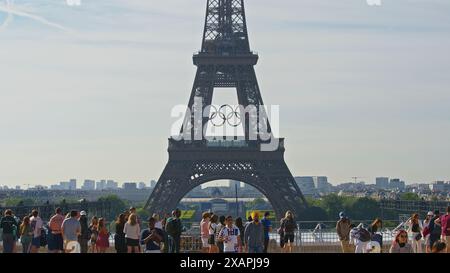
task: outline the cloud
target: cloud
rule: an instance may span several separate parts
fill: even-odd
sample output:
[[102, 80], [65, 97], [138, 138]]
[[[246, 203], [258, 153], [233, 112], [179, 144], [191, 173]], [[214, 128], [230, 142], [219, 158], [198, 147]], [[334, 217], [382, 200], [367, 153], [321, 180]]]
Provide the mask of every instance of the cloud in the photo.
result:
[[7, 14], [7, 18], [4, 23], [0, 26], [0, 30], [6, 28], [11, 22], [14, 15], [17, 16], [31, 19], [35, 21], [51, 27], [59, 29], [64, 31], [68, 31], [70, 30], [63, 26], [54, 22], [52, 22], [41, 16], [40, 16], [20, 10], [16, 8], [11, 0], [6, 0], [6, 2], [4, 6], [0, 6], [0, 12], [3, 12]]

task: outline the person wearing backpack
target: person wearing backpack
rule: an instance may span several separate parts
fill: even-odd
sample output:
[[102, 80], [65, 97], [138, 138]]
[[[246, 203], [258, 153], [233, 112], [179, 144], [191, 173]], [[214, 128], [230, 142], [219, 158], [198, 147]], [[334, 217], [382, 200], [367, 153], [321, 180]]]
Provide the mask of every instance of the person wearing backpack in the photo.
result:
[[180, 249], [180, 239], [182, 231], [182, 225], [180, 217], [181, 217], [181, 212], [178, 208], [172, 212], [172, 217], [168, 218], [166, 224], [165, 229], [168, 235], [169, 250], [169, 253], [179, 253]]
[[368, 230], [364, 228], [362, 224], [361, 224], [356, 227], [351, 229], [350, 234], [350, 243], [354, 244], [355, 246], [355, 253], [366, 253], [367, 251], [367, 245], [370, 241], [371, 239], [371, 235], [369, 231]]
[[282, 219], [280, 224], [280, 228], [283, 234], [283, 236], [284, 248], [285, 252], [292, 253], [292, 246], [294, 242], [295, 236], [295, 232], [298, 228], [296, 223], [294, 219], [293, 213], [291, 211], [287, 211], [284, 218]]
[[439, 210], [437, 210], [434, 212], [434, 216], [435, 217], [431, 218], [428, 228], [429, 232], [429, 247], [431, 250], [434, 244], [434, 243], [440, 239], [441, 233], [442, 231], [440, 221], [440, 214]]
[[15, 249], [15, 238], [17, 233], [18, 227], [17, 221], [15, 219], [12, 215], [12, 210], [8, 209], [4, 212], [4, 216], [1, 220], [0, 224], [0, 228], [3, 229], [3, 253], [14, 253]]

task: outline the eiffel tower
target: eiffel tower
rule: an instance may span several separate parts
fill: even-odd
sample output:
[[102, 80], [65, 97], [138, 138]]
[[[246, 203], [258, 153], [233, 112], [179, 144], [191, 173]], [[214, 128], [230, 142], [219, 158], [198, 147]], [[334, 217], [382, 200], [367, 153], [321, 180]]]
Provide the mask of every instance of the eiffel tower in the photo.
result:
[[[244, 0], [207, 0], [206, 17], [201, 51], [193, 55], [193, 63], [198, 67], [180, 136], [169, 138], [169, 160], [151, 195], [146, 204], [146, 208], [152, 213], [165, 213], [173, 210], [187, 193], [202, 184], [216, 180], [228, 179], [244, 182], [258, 189], [270, 202], [279, 220], [288, 209], [297, 215], [307, 204], [284, 160], [284, 139], [273, 136], [261, 96], [254, 68], [259, 56], [250, 50], [244, 4]], [[215, 141], [203, 135], [203, 126], [216, 117], [222, 118], [224, 124], [231, 115], [242, 119], [244, 138], [233, 137], [230, 141]], [[222, 110], [231, 106], [224, 105], [219, 109], [211, 107], [214, 88], [235, 88], [240, 108], [225, 114]], [[195, 113], [200, 110], [200, 118]], [[202, 116], [202, 112], [208, 113]]]

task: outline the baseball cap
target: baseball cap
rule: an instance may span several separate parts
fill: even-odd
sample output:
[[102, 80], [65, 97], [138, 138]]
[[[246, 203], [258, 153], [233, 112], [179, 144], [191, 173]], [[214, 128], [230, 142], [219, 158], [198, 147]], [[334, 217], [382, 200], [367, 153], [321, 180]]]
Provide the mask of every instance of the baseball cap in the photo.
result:
[[85, 212], [84, 210], [80, 212], [80, 214], [81, 216], [86, 215], [87, 215], [86, 210]]
[[434, 213], [431, 211], [430, 210], [427, 214], [427, 216], [434, 216]]

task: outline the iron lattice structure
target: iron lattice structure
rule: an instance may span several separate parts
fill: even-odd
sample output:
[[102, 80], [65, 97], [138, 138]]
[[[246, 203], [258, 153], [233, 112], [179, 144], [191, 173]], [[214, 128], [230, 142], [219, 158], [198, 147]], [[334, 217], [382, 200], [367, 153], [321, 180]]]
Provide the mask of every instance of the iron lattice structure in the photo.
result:
[[[242, 145], [223, 147], [212, 146], [203, 136], [198, 140], [181, 140], [169, 139], [169, 160], [156, 186], [147, 202], [146, 207], [151, 213], [165, 213], [173, 210], [184, 196], [190, 191], [201, 184], [215, 180], [229, 179], [243, 182], [252, 185], [267, 197], [279, 219], [288, 209], [298, 214], [307, 204], [284, 160], [284, 139], [277, 139], [278, 146], [271, 151], [262, 151], [261, 147], [265, 142], [261, 136], [263, 130], [273, 138], [270, 125], [263, 108], [258, 107], [264, 105], [258, 84], [254, 68], [258, 60], [258, 55], [252, 52], [250, 48], [243, 0], [208, 0], [207, 5], [205, 25], [201, 51], [193, 56], [193, 63], [198, 67], [188, 106], [189, 110], [195, 108], [195, 98], [202, 98], [202, 110], [211, 105], [214, 88], [236, 88], [239, 106], [255, 106], [256, 112], [241, 112], [245, 137]], [[180, 135], [195, 136], [202, 133], [202, 124], [207, 124], [210, 119], [208, 114], [199, 119], [194, 120], [194, 112], [187, 111]], [[255, 126], [248, 120], [257, 117], [259, 126]], [[257, 139], [252, 139], [250, 135], [256, 135]], [[201, 123], [197, 128], [194, 123]]]

